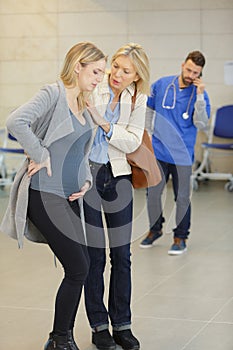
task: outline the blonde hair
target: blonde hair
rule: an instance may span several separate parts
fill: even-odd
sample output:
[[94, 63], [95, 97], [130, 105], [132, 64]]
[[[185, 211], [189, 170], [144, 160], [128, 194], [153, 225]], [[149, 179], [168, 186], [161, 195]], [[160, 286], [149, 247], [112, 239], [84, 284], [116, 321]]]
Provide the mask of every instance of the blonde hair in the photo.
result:
[[141, 91], [140, 92], [148, 95], [150, 90], [150, 75], [149, 60], [144, 50], [141, 45], [134, 43], [128, 43], [117, 50], [115, 54], [113, 56], [111, 60], [111, 65], [119, 56], [123, 55], [129, 57], [139, 77], [139, 79], [136, 83], [137, 87], [137, 91]]
[[[76, 87], [78, 78], [75, 69], [77, 63], [80, 63], [83, 67], [91, 63], [96, 62], [104, 58], [107, 62], [107, 56], [98, 48], [93, 43], [89, 42], [80, 42], [72, 47], [68, 52], [65, 57], [64, 63], [60, 75], [60, 77], [66, 87]], [[77, 99], [79, 108], [82, 110], [85, 108], [85, 98], [83, 92], [80, 93]]]

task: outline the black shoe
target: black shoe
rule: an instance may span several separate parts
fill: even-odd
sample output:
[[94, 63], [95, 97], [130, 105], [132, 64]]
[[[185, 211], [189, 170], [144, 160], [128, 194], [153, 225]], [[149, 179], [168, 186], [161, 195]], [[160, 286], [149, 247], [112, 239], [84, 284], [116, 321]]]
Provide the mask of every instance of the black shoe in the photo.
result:
[[96, 345], [96, 347], [100, 350], [114, 350], [116, 349], [116, 345], [114, 340], [111, 335], [108, 329], [105, 329], [105, 330], [93, 333], [92, 334], [92, 343]]
[[130, 329], [125, 329], [127, 330], [117, 331], [113, 330], [113, 338], [117, 344], [121, 346], [124, 350], [135, 350], [140, 349], [140, 344], [138, 340], [134, 337]]
[[53, 333], [50, 333], [49, 338], [44, 348], [44, 350], [73, 350], [70, 346], [68, 339], [68, 335], [63, 336], [57, 335]]
[[68, 342], [70, 346], [70, 350], [79, 350], [79, 348], [78, 348], [76, 343], [75, 342], [73, 334], [73, 330], [69, 330], [68, 333]]

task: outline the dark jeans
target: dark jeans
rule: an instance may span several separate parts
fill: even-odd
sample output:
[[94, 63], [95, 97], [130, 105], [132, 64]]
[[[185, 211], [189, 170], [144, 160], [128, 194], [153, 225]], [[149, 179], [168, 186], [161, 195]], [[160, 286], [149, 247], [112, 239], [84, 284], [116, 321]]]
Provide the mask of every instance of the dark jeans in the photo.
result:
[[[110, 165], [100, 165], [92, 162], [91, 167], [93, 178], [93, 187], [86, 194], [84, 198], [84, 207], [86, 222], [86, 230], [88, 249], [90, 260], [90, 270], [85, 285], [85, 302], [88, 319], [91, 327], [96, 330], [106, 329], [109, 323], [108, 316], [113, 327], [120, 327], [130, 325], [131, 321], [131, 312], [130, 308], [131, 292], [131, 277], [130, 244], [132, 228], [132, 195], [131, 176], [123, 176], [113, 177]], [[111, 270], [109, 290], [108, 310], [104, 304], [104, 273], [106, 262], [106, 238], [109, 242]], [[102, 212], [103, 211], [107, 229], [107, 238], [105, 234]]]
[[176, 203], [176, 226], [173, 231], [174, 231], [174, 237], [182, 238], [183, 239], [187, 239], [189, 234], [191, 213], [190, 194], [190, 178], [192, 171], [192, 166], [179, 166], [172, 164], [163, 162], [158, 160], [162, 176], [162, 180], [157, 186], [149, 188], [147, 192], [148, 205], [148, 209], [150, 228], [151, 232], [157, 232], [161, 230], [165, 220], [163, 216], [162, 203], [162, 194], [165, 186], [169, 179], [170, 174], [171, 175], [174, 195], [174, 199]]
[[64, 277], [58, 290], [56, 298], [53, 331], [59, 334], [64, 334], [69, 330], [73, 328], [82, 290], [89, 268], [89, 259], [86, 246], [82, 244], [84, 240], [83, 228], [80, 219], [80, 210], [79, 205], [76, 201], [72, 202], [53, 194], [38, 191], [30, 189], [29, 195], [28, 216], [33, 223], [40, 231], [46, 239], [49, 246], [64, 268]]

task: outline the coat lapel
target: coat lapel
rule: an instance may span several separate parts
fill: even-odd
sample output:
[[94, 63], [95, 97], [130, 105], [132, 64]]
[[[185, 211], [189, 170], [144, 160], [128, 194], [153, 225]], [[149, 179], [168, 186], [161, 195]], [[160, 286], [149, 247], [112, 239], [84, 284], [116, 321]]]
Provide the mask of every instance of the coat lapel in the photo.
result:
[[66, 99], [65, 89], [63, 84], [59, 81], [58, 82], [59, 90], [59, 94], [57, 102], [54, 109], [50, 123], [43, 141], [43, 144], [47, 147], [51, 145], [52, 143], [60, 138], [64, 137], [69, 134], [74, 130], [73, 127], [72, 120], [73, 119], [69, 118], [69, 113], [70, 114], [68, 105]]

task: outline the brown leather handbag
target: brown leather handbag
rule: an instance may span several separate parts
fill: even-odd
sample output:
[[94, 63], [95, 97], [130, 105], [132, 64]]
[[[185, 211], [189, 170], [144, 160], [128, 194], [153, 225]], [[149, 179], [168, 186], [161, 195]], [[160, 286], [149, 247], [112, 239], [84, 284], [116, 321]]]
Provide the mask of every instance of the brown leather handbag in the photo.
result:
[[[132, 175], [132, 185], [135, 189], [146, 188], [157, 185], [162, 179], [161, 175], [153, 149], [151, 141], [149, 136], [146, 130], [144, 130], [142, 141], [141, 145], [137, 148], [134, 152], [127, 154], [127, 160], [131, 167]], [[132, 98], [132, 111], [133, 111], [136, 99], [136, 94], [137, 92], [135, 88], [135, 92]]]

